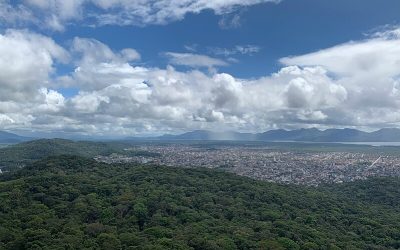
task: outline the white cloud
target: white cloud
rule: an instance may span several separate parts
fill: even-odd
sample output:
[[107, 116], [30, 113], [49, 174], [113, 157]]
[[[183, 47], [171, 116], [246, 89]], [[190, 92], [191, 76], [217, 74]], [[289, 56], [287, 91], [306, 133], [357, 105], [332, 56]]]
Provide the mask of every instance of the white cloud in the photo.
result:
[[341, 85], [336, 83], [329, 77], [324, 69], [319, 67], [308, 67], [301, 69], [296, 66], [290, 66], [282, 69], [279, 73], [275, 74], [276, 78], [288, 79], [288, 83], [285, 89], [285, 98], [289, 108], [313, 108], [330, 107], [338, 105], [347, 100], [347, 90]]
[[82, 92], [76, 96], [71, 99], [71, 103], [72, 103], [74, 109], [79, 112], [86, 113], [93, 113], [97, 111], [102, 103], [109, 103], [110, 101], [109, 97], [105, 96], [98, 95], [96, 92], [86, 93], [88, 92]]
[[387, 31], [382, 33], [381, 36], [361, 41], [354, 41], [336, 46], [331, 48], [304, 55], [283, 58], [280, 60], [282, 64], [289, 65], [312, 66], [321, 66], [325, 68], [329, 71], [342, 77], [358, 75], [363, 76], [380, 76], [393, 77], [399, 73], [400, 62], [399, 58], [400, 50], [400, 39], [391, 36], [391, 34], [399, 33], [400, 28], [395, 30]]
[[14, 120], [9, 117], [9, 116], [4, 114], [0, 114], [0, 125], [2, 126], [9, 125], [14, 123]]
[[[287, 64], [276, 73], [255, 79], [240, 79], [226, 73], [206, 73], [195, 69], [180, 71], [170, 66], [164, 69], [134, 65], [140, 57], [137, 51], [129, 48], [117, 51], [96, 40], [75, 37], [68, 52], [49, 38], [25, 31], [10, 30], [0, 36], [0, 88], [0, 128], [28, 128], [34, 130], [69, 131], [74, 133], [119, 134], [170, 132], [197, 129], [221, 129], [259, 131], [277, 127], [330, 126], [344, 127], [348, 126], [385, 127], [400, 125], [400, 78], [399, 55], [400, 39], [392, 35], [379, 35], [364, 40], [344, 44], [305, 55], [284, 58], [280, 61]], [[210, 58], [188, 53], [172, 53], [171, 58], [182, 61], [177, 63], [198, 67], [221, 66]], [[75, 71], [56, 79], [52, 76], [56, 61], [66, 61], [70, 55]], [[56, 90], [60, 85], [77, 88], [81, 91], [76, 96], [68, 98]]]
[[361, 41], [353, 41], [309, 54], [282, 58], [281, 63], [288, 65], [295, 65], [315, 67], [316, 66], [323, 67], [335, 80], [339, 84], [345, 88], [347, 92], [347, 100], [337, 105], [336, 111], [331, 113], [342, 113], [336, 117], [336, 121], [353, 125], [390, 126], [398, 126], [400, 121], [398, 118], [398, 111], [400, 103], [397, 92], [400, 68], [400, 28], [393, 28], [378, 31], [369, 38]]
[[104, 44], [94, 39], [80, 38], [77, 37], [73, 39], [71, 47], [71, 53], [75, 58], [74, 63], [76, 67], [74, 72], [70, 75], [59, 78], [58, 84], [68, 87], [79, 81], [79, 87], [83, 90], [95, 90], [103, 88], [113, 83], [117, 83], [120, 81], [121, 75], [131, 75], [135, 73], [139, 75], [143, 74], [146, 69], [137, 67], [138, 68], [131, 68], [130, 63], [140, 59], [140, 55], [136, 50], [128, 48], [118, 51], [114, 51]]
[[68, 54], [63, 48], [59, 46], [50, 38], [26, 31], [16, 30], [7, 30], [4, 34], [0, 34], [0, 85], [1, 89], [0, 94], [0, 100], [14, 100], [25, 101], [33, 98], [38, 88], [49, 84], [49, 76], [55, 71], [54, 64], [55, 61], [66, 62], [68, 59]]
[[399, 39], [400, 37], [400, 28], [396, 26], [390, 25], [385, 25], [375, 29], [375, 33], [370, 34], [370, 37], [374, 38], [393, 39]]
[[4, 0], [0, 0], [0, 23], [7, 24], [15, 26], [26, 25], [24, 24], [30, 23], [37, 24], [37, 22], [36, 18], [33, 14], [28, 8], [21, 4], [16, 5], [12, 5], [11, 6], [10, 1]]
[[65, 103], [65, 99], [64, 96], [56, 91], [47, 89], [42, 87], [39, 91], [40, 95], [38, 96], [38, 100], [40, 104], [37, 107], [38, 110], [48, 112], [57, 112], [64, 108]]
[[[170, 67], [165, 69], [147, 68], [131, 65], [114, 56], [120, 52], [111, 52], [107, 46], [97, 41], [89, 40], [79, 41], [80, 47], [86, 49], [85, 53], [79, 52], [80, 58], [76, 60], [77, 70], [69, 76], [70, 83], [84, 90], [68, 101], [69, 109], [74, 115], [69, 117], [74, 120], [75, 124], [93, 124], [101, 133], [105, 123], [115, 124], [114, 128], [107, 126], [107, 133], [116, 133], [121, 130], [142, 133], [158, 131], [171, 131], [202, 128], [221, 128], [258, 130], [269, 127], [273, 124], [286, 122], [292, 118], [294, 122], [305, 121], [325, 121], [329, 116], [322, 110], [334, 107], [347, 98], [347, 91], [328, 76], [326, 70], [319, 67], [288, 67], [271, 76], [253, 80], [242, 80], [225, 73], [206, 74], [197, 70], [182, 72]], [[301, 105], [290, 101], [291, 97], [289, 89], [299, 81], [298, 88], [304, 87], [310, 91], [297, 91], [297, 98], [302, 100]], [[97, 53], [97, 57], [91, 54], [92, 47]], [[191, 65], [199, 66], [197, 61]], [[72, 44], [75, 51], [77, 44]], [[201, 64], [209, 66], [209, 62]], [[286, 116], [286, 120], [282, 120], [282, 116]]]
[[198, 44], [192, 44], [190, 45], [184, 45], [184, 49], [190, 52], [196, 52], [198, 47]]
[[87, 0], [70, 0], [66, 1], [60, 0], [25, 0], [26, 8], [29, 8], [32, 14], [30, 14], [50, 28], [57, 31], [63, 31], [65, 24], [73, 20], [79, 20], [83, 18], [84, 4]]
[[56, 62], [62, 62], [67, 63], [69, 59], [69, 53], [50, 38], [45, 36], [24, 30], [13, 30], [9, 29], [0, 35], [0, 113], [0, 123], [3, 127], [10, 126], [29, 128], [35, 117], [47, 114], [56, 114], [63, 110], [65, 98], [55, 90], [47, 89], [52, 86]]
[[219, 20], [218, 24], [221, 29], [232, 29], [239, 28], [241, 25], [241, 15], [237, 13], [229, 15], [223, 15], [221, 19]]
[[141, 55], [135, 50], [130, 48], [126, 48], [126, 49], [121, 50], [120, 55], [124, 60], [128, 62], [132, 61], [136, 61], [141, 59]]
[[262, 3], [271, 2], [277, 3], [280, 0], [176, 0], [134, 0], [136, 1], [127, 0], [24, 0], [20, 3], [16, 3], [6, 0], [0, 0], [0, 19], [9, 24], [33, 23], [40, 26], [46, 26], [54, 30], [60, 31], [64, 30], [66, 25], [73, 23], [82, 22], [88, 25], [129, 25], [142, 26], [150, 24], [164, 24], [183, 19], [187, 13], [192, 13], [197, 14], [205, 10], [213, 10], [215, 14], [221, 15], [233, 12], [238, 8]]
[[251, 55], [255, 53], [257, 53], [262, 49], [258, 46], [252, 45], [239, 45], [235, 47], [237, 51], [241, 54], [247, 54]]
[[99, 15], [99, 21], [103, 24], [121, 24], [130, 25], [159, 24], [164, 24], [169, 22], [183, 19], [187, 13], [199, 13], [204, 10], [208, 9], [212, 10], [219, 15], [232, 12], [239, 7], [247, 6], [269, 2], [280, 2], [275, 0], [246, 0], [242, 1], [236, 0], [186, 0], [175, 1], [163, 0], [139, 0], [134, 2], [127, 0], [115, 0], [111, 1], [103, 0], [98, 1], [93, 1], [93, 3], [103, 10], [114, 10], [103, 15]]
[[204, 55], [189, 53], [184, 53], [166, 52], [165, 54], [169, 59], [170, 64], [188, 66], [196, 68], [197, 67], [203, 67], [212, 68], [216, 66], [226, 66], [229, 64], [228, 63], [220, 59], [211, 57]]
[[313, 122], [319, 122], [325, 120], [328, 116], [322, 112], [318, 110], [314, 111], [311, 111], [303, 110], [297, 114], [297, 117], [301, 120], [308, 122], [310, 121]]
[[116, 53], [107, 46], [100, 42], [94, 39], [80, 38], [78, 37], [73, 39], [72, 46], [72, 50], [73, 52], [81, 55], [79, 65], [83, 65], [88, 66], [96, 63], [100, 61], [103, 63], [125, 63], [138, 60], [140, 59], [140, 54], [136, 50], [129, 48], [124, 49]]
[[209, 52], [215, 55], [221, 56], [225, 56], [227, 57], [235, 55], [249, 55], [251, 56], [257, 53], [261, 50], [261, 47], [254, 45], [237, 45], [233, 48], [228, 48], [212, 47], [208, 48]]

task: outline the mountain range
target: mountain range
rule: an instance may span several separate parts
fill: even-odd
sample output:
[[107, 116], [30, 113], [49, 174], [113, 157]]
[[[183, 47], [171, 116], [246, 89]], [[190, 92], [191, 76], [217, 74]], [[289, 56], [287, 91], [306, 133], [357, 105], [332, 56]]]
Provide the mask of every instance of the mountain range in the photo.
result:
[[[172, 141], [199, 140], [232, 141], [287, 141], [310, 142], [400, 142], [400, 129], [394, 128], [384, 128], [376, 131], [370, 132], [361, 131], [356, 129], [351, 129], [347, 128], [343, 129], [332, 129], [320, 130], [316, 128], [303, 129], [291, 130], [280, 129], [267, 131], [262, 133], [243, 133], [231, 131], [220, 132], [216, 132], [204, 130], [198, 130], [176, 135], [168, 134], [156, 137], [130, 137], [125, 139], [129, 141], [151, 140], [160, 141]], [[0, 131], [0, 143], [16, 143], [33, 140], [33, 138], [21, 136], [8, 132]]]
[[1, 131], [0, 132], [0, 143], [17, 143], [32, 140], [32, 138], [21, 136], [12, 133]]
[[262, 133], [250, 133], [228, 132], [215, 132], [204, 130], [197, 130], [177, 135], [168, 134], [157, 137], [140, 138], [136, 137], [127, 138], [130, 140], [158, 140], [163, 141], [186, 140], [221, 140], [244, 141], [286, 141], [319, 142], [400, 142], [400, 129], [392, 128], [385, 128], [371, 132], [366, 132], [355, 129], [351, 129], [347, 128], [343, 129], [332, 129], [320, 130], [316, 128], [310, 128], [308, 129], [286, 130], [282, 129], [272, 130]]

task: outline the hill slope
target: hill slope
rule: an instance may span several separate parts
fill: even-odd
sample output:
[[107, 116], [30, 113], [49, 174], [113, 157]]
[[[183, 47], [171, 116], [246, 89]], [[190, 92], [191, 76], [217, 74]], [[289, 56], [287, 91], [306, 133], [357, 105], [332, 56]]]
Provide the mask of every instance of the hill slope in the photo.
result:
[[256, 181], [226, 173], [208, 170], [126, 165], [105, 165], [83, 158], [71, 156], [61, 156], [40, 161], [17, 172], [0, 176], [0, 249], [82, 249], [299, 249], [395, 249], [400, 247], [400, 179], [373, 179], [368, 181], [351, 183], [341, 186], [328, 186], [320, 189], [286, 186]]
[[16, 166], [25, 165], [37, 160], [51, 156], [66, 155], [74, 155], [92, 158], [97, 155], [109, 155], [113, 153], [126, 154], [130, 153], [131, 154], [136, 153], [132, 151], [127, 152], [123, 150], [127, 145], [122, 143], [104, 142], [74, 141], [62, 139], [41, 139], [39, 140], [29, 141], [3, 148], [0, 148], [0, 167], [4, 170], [8, 170], [12, 169]]
[[2, 131], [0, 131], [0, 143], [20, 143], [18, 142], [28, 141], [32, 139], [32, 138], [25, 137], [21, 136], [15, 134]]

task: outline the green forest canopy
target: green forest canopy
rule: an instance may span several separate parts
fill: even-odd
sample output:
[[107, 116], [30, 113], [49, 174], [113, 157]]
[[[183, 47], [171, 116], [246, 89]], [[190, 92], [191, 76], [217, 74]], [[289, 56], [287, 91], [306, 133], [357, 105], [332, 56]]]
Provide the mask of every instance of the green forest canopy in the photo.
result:
[[0, 176], [0, 249], [214, 249], [396, 249], [400, 247], [400, 180], [396, 178], [378, 178], [350, 183], [316, 188], [296, 186], [286, 186], [258, 181], [223, 172], [204, 169], [188, 169], [154, 166], [126, 165], [107, 165], [77, 156], [58, 156], [37, 162], [13, 173]]
[[106, 156], [110, 155], [114, 153], [130, 156], [140, 155], [143, 156], [154, 156], [158, 154], [145, 151], [135, 150], [124, 150], [127, 148], [131, 148], [132, 145], [122, 142], [102, 142], [80, 141], [74, 141], [62, 139], [39, 139], [41, 140], [36, 140], [13, 145], [6, 147], [0, 149], [0, 167], [6, 171], [13, 170], [17, 167], [32, 163], [37, 160], [52, 156], [67, 155], [73, 155], [91, 158], [99, 155]]

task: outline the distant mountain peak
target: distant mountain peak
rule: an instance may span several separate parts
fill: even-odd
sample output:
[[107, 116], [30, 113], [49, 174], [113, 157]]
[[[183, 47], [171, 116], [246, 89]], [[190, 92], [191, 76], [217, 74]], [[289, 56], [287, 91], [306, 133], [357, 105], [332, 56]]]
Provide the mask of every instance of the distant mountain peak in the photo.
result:
[[249, 141], [298, 141], [321, 142], [395, 142], [400, 141], [400, 129], [394, 128], [385, 128], [372, 132], [366, 132], [351, 128], [334, 128], [323, 130], [314, 127], [312, 128], [304, 128], [292, 130], [280, 129], [271, 130], [261, 133], [254, 134], [250, 133], [242, 133], [233, 131], [217, 132], [206, 130], [196, 130], [177, 135], [164, 135], [159, 137], [149, 138], [153, 140], [226, 140]]
[[19, 136], [19, 135], [4, 131], [0, 131], [0, 143], [17, 143], [32, 140], [32, 138], [21, 136]]

